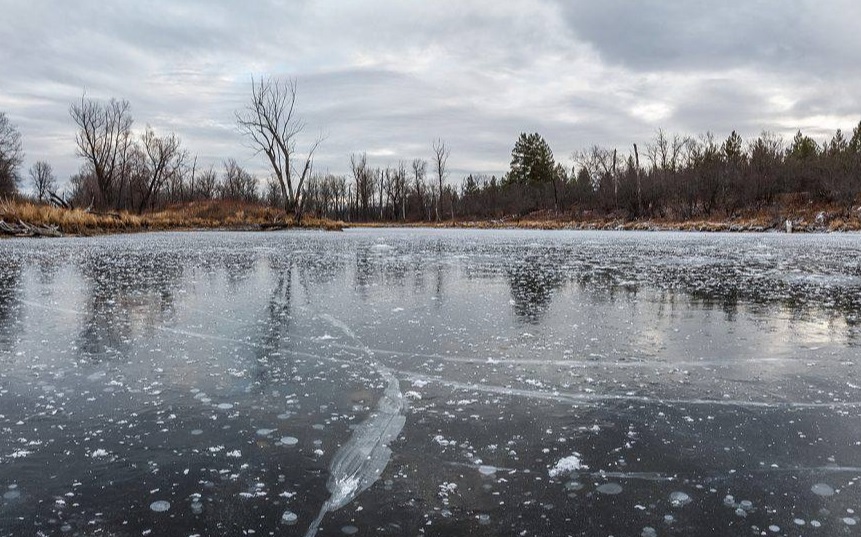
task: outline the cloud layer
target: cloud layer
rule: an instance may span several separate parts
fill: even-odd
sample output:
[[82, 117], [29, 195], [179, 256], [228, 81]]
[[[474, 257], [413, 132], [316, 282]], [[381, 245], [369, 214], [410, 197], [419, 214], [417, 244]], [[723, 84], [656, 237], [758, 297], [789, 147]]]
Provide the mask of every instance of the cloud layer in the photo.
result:
[[82, 96], [129, 99], [139, 129], [149, 123], [158, 131], [172, 130], [207, 164], [232, 156], [262, 176], [265, 164], [244, 144], [234, 124], [234, 111], [244, 105], [252, 75], [263, 73], [296, 77], [299, 84], [298, 108], [307, 124], [308, 139], [325, 134], [315, 167], [337, 173], [347, 172], [350, 152], [366, 151], [373, 165], [386, 165], [417, 157], [430, 158], [432, 140], [442, 137], [451, 147], [452, 179], [468, 172], [504, 173], [512, 145], [521, 131], [538, 131], [547, 138], [558, 159], [569, 164], [571, 152], [596, 143], [627, 150], [631, 143], [647, 143], [657, 128], [693, 134], [712, 131], [722, 138], [735, 128], [747, 138], [765, 129], [788, 135], [798, 129], [823, 140], [838, 128], [851, 129], [861, 118], [861, 35], [857, 30], [861, 4], [848, 0], [783, 2], [774, 0], [723, 3], [646, 1], [530, 0], [515, 3], [459, 0], [334, 2], [263, 0], [241, 4], [226, 0], [127, 2], [66, 1], [24, 2], [0, 0], [0, 81], [0, 106], [23, 133], [28, 165], [36, 160], [49, 160], [63, 180], [81, 165], [74, 153], [74, 127], [68, 115], [69, 104]]

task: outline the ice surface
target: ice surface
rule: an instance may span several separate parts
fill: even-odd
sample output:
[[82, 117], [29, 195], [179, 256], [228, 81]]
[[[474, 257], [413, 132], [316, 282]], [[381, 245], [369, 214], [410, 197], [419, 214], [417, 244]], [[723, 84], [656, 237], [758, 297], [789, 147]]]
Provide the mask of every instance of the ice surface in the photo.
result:
[[[355, 229], [342, 233], [150, 234], [53, 241], [0, 241], [0, 476], [1, 535], [112, 534], [159, 535], [162, 516], [147, 509], [152, 500], [170, 501], [170, 532], [180, 535], [299, 535], [320, 515], [323, 533], [337, 535], [347, 526], [387, 534], [638, 535], [650, 527], [659, 534], [761, 534], [774, 524], [784, 533], [850, 532], [861, 479], [861, 396], [858, 351], [861, 331], [861, 236], [720, 235]], [[371, 430], [380, 430], [390, 375], [405, 385], [400, 434], [385, 435], [372, 455], [347, 462]], [[297, 515], [293, 528], [284, 526], [285, 509]], [[581, 467], [561, 466], [573, 453]]]

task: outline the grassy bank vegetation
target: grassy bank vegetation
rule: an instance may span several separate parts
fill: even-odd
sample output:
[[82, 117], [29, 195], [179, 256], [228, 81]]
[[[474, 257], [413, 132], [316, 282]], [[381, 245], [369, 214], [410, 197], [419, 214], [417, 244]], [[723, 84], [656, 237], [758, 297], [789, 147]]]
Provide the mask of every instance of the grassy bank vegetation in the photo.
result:
[[172, 205], [157, 211], [137, 215], [125, 211], [103, 212], [81, 209], [66, 209], [24, 200], [8, 199], [0, 202], [0, 220], [12, 224], [25, 223], [29, 225], [56, 229], [64, 235], [89, 235], [130, 232], [202, 229], [259, 230], [297, 228], [339, 230], [345, 226], [342, 222], [307, 216], [297, 225], [293, 217], [283, 210], [257, 203], [223, 200], [211, 200]]
[[489, 229], [553, 229], [728, 232], [742, 232], [785, 231], [787, 220], [792, 223], [792, 232], [828, 232], [861, 231], [861, 208], [847, 212], [844, 206], [807, 201], [797, 196], [784, 196], [769, 208], [747, 211], [731, 217], [694, 219], [648, 218], [632, 220], [621, 214], [610, 215], [585, 211], [574, 212], [536, 211], [520, 217], [486, 218], [482, 219], [464, 218], [449, 219], [438, 222], [419, 221], [407, 222], [387, 221], [347, 223], [326, 218], [306, 217], [297, 225], [293, 216], [280, 209], [259, 203], [224, 200], [210, 200], [171, 205], [160, 210], [138, 215], [127, 211], [105, 212], [81, 209], [66, 209], [25, 200], [0, 200], [0, 221], [15, 225], [20, 222], [47, 229], [55, 229], [62, 235], [84, 236], [115, 233], [179, 230], [240, 230], [251, 231], [285, 229], [310, 229], [341, 230], [350, 225], [369, 227], [423, 227]]
[[745, 232], [786, 231], [786, 222], [790, 221], [792, 232], [836, 232], [861, 231], [861, 206], [849, 211], [842, 205], [806, 201], [800, 196], [784, 196], [770, 207], [742, 211], [732, 216], [718, 215], [708, 218], [675, 219], [671, 218], [648, 218], [632, 219], [621, 213], [612, 214], [594, 213], [587, 211], [557, 212], [549, 210], [536, 211], [521, 217], [516, 216], [491, 219], [471, 219], [467, 218], [442, 221], [437, 223], [421, 222], [403, 223], [379, 222], [363, 223], [362, 226], [377, 227], [387, 227], [391, 226], [493, 229], [563, 229], [588, 230], [680, 231], [717, 232]]

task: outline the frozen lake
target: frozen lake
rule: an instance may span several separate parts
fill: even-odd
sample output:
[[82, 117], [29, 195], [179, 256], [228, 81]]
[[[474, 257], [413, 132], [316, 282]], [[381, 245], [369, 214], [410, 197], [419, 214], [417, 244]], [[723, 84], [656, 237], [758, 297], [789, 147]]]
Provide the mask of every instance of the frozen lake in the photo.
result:
[[392, 535], [557, 535], [620, 536], [705, 535], [861, 535], [861, 328], [861, 236], [355, 229], [342, 233], [170, 233], [78, 239], [0, 240], [0, 535], [307, 535]]

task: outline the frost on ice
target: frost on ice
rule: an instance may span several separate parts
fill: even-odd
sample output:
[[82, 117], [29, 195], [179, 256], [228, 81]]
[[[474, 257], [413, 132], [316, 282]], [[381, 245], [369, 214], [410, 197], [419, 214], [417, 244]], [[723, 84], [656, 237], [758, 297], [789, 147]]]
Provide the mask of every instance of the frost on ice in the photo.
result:
[[553, 478], [565, 475], [584, 469], [588, 469], [588, 466], [582, 464], [580, 454], [574, 452], [574, 454], [559, 460], [554, 467], [549, 470], [549, 477]]

